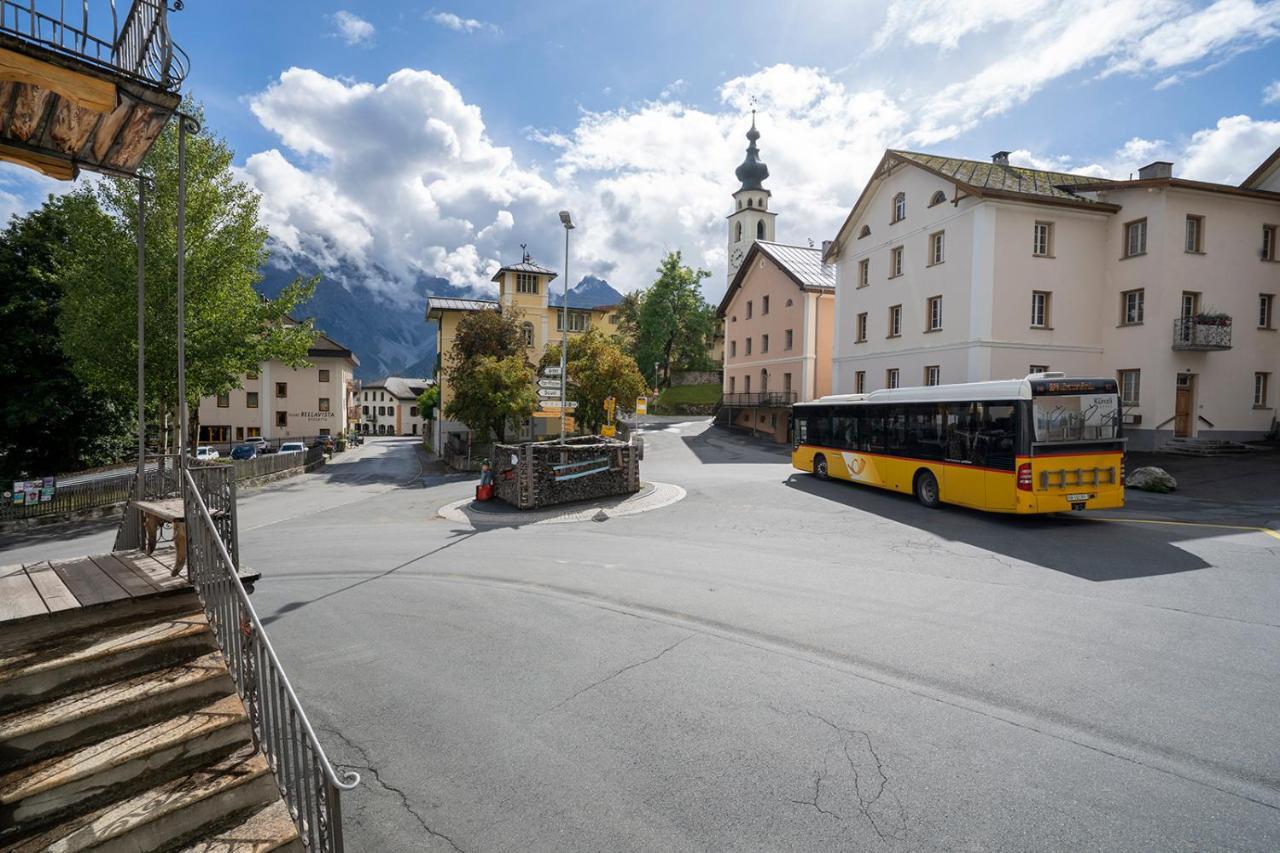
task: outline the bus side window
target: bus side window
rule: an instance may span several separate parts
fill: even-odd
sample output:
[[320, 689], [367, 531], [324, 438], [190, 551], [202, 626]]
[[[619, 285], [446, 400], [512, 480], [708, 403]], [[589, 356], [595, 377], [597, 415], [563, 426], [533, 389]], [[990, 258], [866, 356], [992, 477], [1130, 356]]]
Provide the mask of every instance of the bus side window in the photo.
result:
[[909, 455], [925, 459], [943, 459], [942, 408], [935, 404], [917, 404], [906, 407], [905, 426], [905, 447]]
[[809, 444], [829, 446], [831, 442], [830, 428], [831, 424], [831, 416], [829, 409], [815, 408], [808, 417]]
[[833, 432], [831, 446], [843, 450], [851, 450], [856, 449], [857, 418], [854, 412], [848, 412], [833, 416]]
[[1012, 470], [1015, 466], [1015, 408], [1014, 404], [988, 403], [980, 407], [983, 413], [978, 442], [984, 457], [983, 464], [988, 467]]
[[884, 426], [884, 409], [879, 406], [872, 406], [863, 411], [859, 420], [859, 449], [863, 451], [883, 451], [885, 447]]
[[805, 415], [796, 413], [793, 417], [793, 446], [799, 447], [799, 445], [807, 442], [807, 420]]
[[946, 458], [953, 461], [981, 464], [981, 458], [976, 458], [977, 429], [977, 414], [973, 403], [954, 403], [946, 405]]

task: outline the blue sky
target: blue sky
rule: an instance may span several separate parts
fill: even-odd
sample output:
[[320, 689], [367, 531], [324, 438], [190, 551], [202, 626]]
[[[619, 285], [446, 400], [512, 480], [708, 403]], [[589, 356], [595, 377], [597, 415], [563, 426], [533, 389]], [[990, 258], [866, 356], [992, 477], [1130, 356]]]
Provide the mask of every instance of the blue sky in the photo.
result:
[[[170, 27], [192, 60], [187, 89], [205, 104], [207, 124], [233, 145], [243, 176], [263, 193], [264, 219], [285, 248], [331, 263], [344, 259], [370, 268], [371, 285], [391, 298], [404, 297], [403, 281], [421, 271], [482, 287], [494, 265], [517, 254], [522, 241], [554, 267], [559, 265], [557, 209], [570, 206], [579, 222], [572, 262], [576, 274], [594, 271], [625, 291], [643, 285], [666, 249], [682, 249], [689, 261], [714, 270], [706, 292], [713, 298], [724, 290], [724, 225], [753, 96], [757, 101], [780, 239], [799, 243], [831, 237], [886, 146], [982, 157], [1006, 148], [1022, 163], [1121, 177], [1154, 158], [1174, 160], [1177, 174], [1236, 182], [1280, 143], [1280, 2], [1241, 0], [1195, 3], [1178, 0], [986, 0], [898, 0], [886, 3], [720, 2], [586, 3], [253, 2], [189, 0]], [[6, 167], [0, 174], [0, 211], [27, 208], [53, 185]]]

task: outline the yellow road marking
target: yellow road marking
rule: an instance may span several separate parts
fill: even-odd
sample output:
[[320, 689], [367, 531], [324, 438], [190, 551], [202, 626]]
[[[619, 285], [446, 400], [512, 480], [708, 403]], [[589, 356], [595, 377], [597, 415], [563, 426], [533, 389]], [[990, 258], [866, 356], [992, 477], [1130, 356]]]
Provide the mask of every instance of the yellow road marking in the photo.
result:
[[1067, 516], [1081, 520], [1091, 520], [1118, 523], [1129, 523], [1163, 525], [1203, 527], [1221, 529], [1263, 533], [1280, 540], [1280, 531], [1267, 527], [1198, 522], [1128, 518]]

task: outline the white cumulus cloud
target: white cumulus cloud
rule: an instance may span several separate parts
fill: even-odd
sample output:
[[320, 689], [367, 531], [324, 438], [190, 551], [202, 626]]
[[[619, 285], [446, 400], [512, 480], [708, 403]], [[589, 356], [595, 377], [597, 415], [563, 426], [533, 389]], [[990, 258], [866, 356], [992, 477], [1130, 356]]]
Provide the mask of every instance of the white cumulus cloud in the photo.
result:
[[433, 12], [428, 17], [435, 23], [446, 28], [459, 32], [471, 33], [484, 30], [493, 31], [498, 30], [495, 25], [473, 18], [465, 18], [451, 12]]
[[1280, 80], [1276, 80], [1271, 83], [1264, 89], [1263, 96], [1263, 103], [1266, 104], [1280, 103]]
[[348, 11], [340, 10], [329, 17], [334, 27], [334, 34], [341, 38], [349, 45], [366, 45], [372, 43], [376, 32], [373, 24]]

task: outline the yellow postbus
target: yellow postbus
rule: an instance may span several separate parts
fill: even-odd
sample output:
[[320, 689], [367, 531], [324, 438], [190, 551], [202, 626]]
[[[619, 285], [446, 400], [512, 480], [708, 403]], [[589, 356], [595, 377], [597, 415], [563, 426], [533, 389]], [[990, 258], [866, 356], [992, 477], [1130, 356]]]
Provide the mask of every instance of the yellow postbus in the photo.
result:
[[949, 503], [995, 512], [1038, 513], [1122, 507], [1124, 503], [1124, 449], [1117, 384], [1113, 379], [1077, 378], [1045, 372], [1011, 380], [880, 390], [865, 394], [830, 396], [792, 407], [793, 466], [821, 478], [837, 478], [911, 494], [929, 508]]

